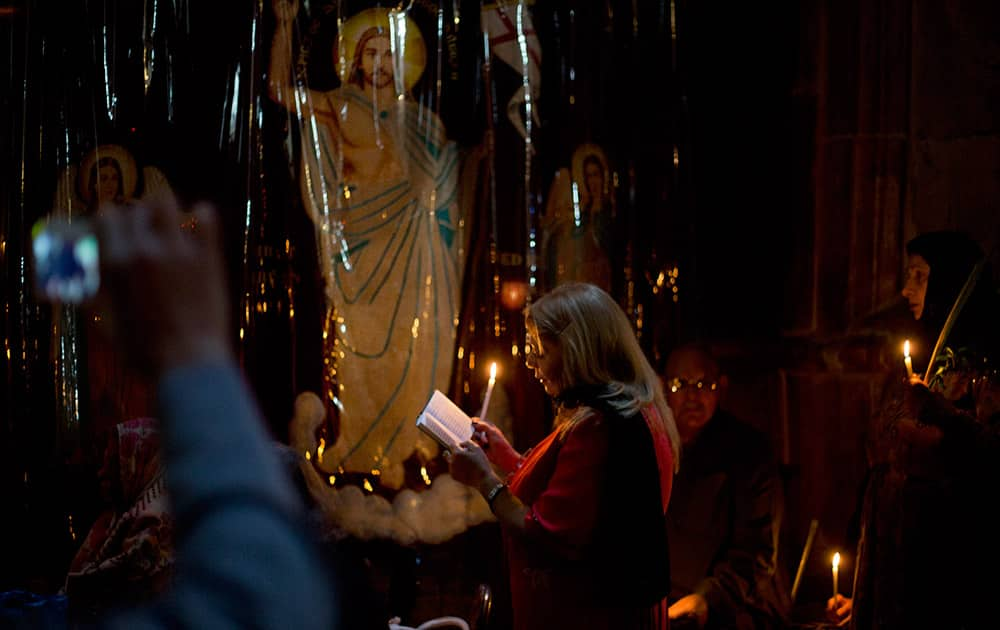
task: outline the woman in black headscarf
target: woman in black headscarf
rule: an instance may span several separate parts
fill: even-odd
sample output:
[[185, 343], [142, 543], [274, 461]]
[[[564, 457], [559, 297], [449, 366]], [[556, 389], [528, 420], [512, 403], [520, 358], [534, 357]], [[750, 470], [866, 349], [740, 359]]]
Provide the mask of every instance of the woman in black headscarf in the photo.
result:
[[977, 271], [975, 286], [947, 337], [947, 345], [954, 350], [962, 349], [982, 355], [995, 353], [998, 334], [998, 307], [997, 293], [992, 281], [992, 271], [987, 261], [977, 269], [984, 256], [978, 244], [964, 232], [938, 231], [921, 234], [907, 243], [906, 250], [908, 256], [906, 278], [902, 294], [907, 301], [922, 334], [921, 342], [926, 350], [921, 358], [924, 367], [963, 287]]
[[[831, 618], [842, 622], [848, 615], [853, 628], [975, 628], [1000, 627], [1000, 612], [989, 603], [998, 586], [996, 567], [999, 556], [991, 505], [999, 478], [996, 461], [1000, 458], [1000, 417], [998, 405], [997, 353], [998, 301], [989, 266], [983, 262], [983, 252], [969, 236], [954, 231], [922, 234], [907, 243], [908, 265], [903, 294], [918, 325], [920, 356], [913, 359], [916, 377], [909, 382], [901, 374], [890, 380], [870, 433], [868, 482], [864, 498], [853, 602], [838, 596], [827, 604]], [[920, 379], [936, 343], [966, 282], [976, 283], [944, 340], [929, 385]]]

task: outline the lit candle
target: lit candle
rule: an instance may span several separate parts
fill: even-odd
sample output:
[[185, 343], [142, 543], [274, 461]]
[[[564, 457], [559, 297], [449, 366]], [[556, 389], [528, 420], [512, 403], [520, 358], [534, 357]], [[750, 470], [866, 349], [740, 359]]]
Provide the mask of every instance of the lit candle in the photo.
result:
[[903, 349], [904, 357], [904, 362], [906, 367], [907, 373], [908, 378], [913, 376], [912, 362], [910, 354], [910, 343], [908, 339], [904, 341]]
[[495, 384], [497, 367], [495, 362], [491, 364], [489, 380], [481, 411], [479, 415], [481, 421], [485, 421], [488, 408], [492, 392]]
[[833, 555], [832, 566], [833, 590], [834, 599], [838, 594], [838, 576], [839, 572], [840, 556], [839, 551]]

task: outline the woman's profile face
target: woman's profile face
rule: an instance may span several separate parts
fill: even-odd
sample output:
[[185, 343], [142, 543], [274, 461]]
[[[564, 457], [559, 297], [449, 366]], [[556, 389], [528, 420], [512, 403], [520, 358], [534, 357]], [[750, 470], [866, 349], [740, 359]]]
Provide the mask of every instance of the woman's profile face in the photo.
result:
[[920, 320], [924, 312], [929, 276], [931, 270], [929, 264], [922, 256], [914, 254], [909, 256], [906, 272], [904, 287], [902, 291], [902, 296], [907, 299], [910, 309], [916, 320]]
[[533, 370], [535, 377], [542, 385], [547, 395], [554, 397], [559, 395], [563, 388], [561, 382], [562, 366], [561, 351], [557, 343], [551, 340], [546, 343], [541, 337], [534, 323], [529, 319], [526, 323], [525, 363], [528, 368]]

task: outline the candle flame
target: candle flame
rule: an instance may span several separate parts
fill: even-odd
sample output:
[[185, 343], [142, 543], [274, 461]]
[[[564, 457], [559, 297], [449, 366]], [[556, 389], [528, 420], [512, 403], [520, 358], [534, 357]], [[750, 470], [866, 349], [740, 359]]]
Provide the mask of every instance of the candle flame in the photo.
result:
[[910, 343], [908, 339], [904, 341], [903, 348], [904, 357], [909, 357], [910, 355]]
[[839, 567], [840, 562], [841, 558], [839, 552], [836, 552], [833, 557], [832, 564], [833, 567], [835, 568]]
[[494, 361], [491, 365], [490, 372], [490, 381], [495, 381], [497, 369], [497, 365]]

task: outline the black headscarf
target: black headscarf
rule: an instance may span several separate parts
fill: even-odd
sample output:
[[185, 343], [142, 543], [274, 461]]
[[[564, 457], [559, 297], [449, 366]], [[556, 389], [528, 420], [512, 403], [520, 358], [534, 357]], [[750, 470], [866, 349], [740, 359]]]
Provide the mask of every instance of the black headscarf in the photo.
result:
[[[926, 341], [933, 347], [958, 296], [974, 268], [983, 258], [983, 250], [967, 233], [953, 231], [937, 231], [922, 234], [909, 241], [906, 246], [907, 254], [922, 256], [930, 268], [921, 323]], [[1000, 325], [997, 293], [994, 287], [991, 267], [987, 262], [980, 273], [975, 287], [946, 341], [946, 345], [954, 349], [964, 348], [980, 355], [996, 356]]]

